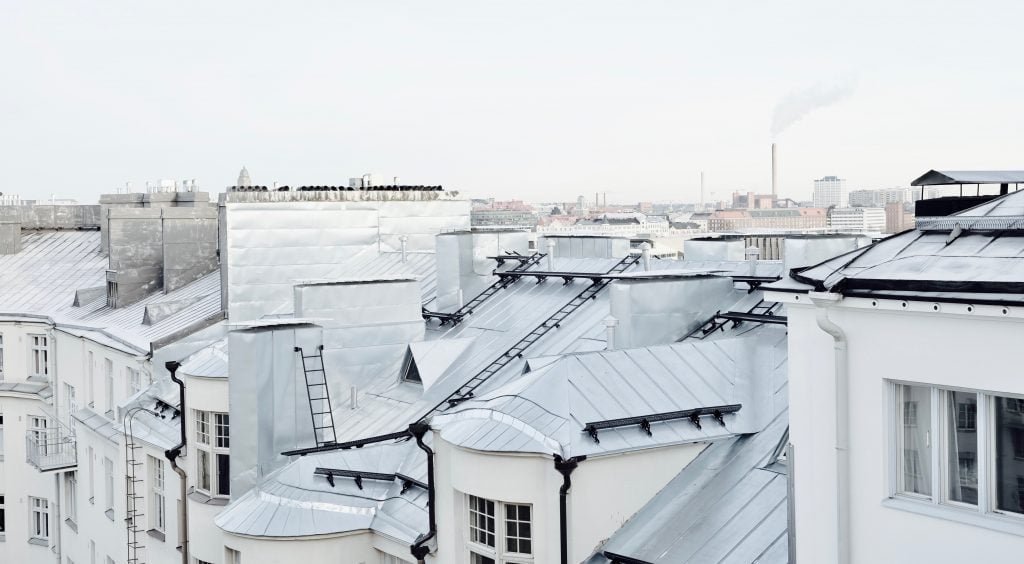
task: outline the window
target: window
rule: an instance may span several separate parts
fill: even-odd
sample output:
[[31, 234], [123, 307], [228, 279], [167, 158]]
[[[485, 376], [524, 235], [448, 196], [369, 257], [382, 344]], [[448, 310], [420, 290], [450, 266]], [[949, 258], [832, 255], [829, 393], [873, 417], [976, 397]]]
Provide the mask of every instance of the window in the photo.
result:
[[48, 366], [48, 337], [40, 335], [30, 335], [30, 376], [48, 377], [49, 373]]
[[166, 504], [163, 460], [149, 455], [150, 481], [150, 506], [148, 509], [150, 516], [150, 527], [161, 532], [165, 531], [166, 519]]
[[225, 564], [242, 564], [241, 554], [240, 551], [233, 549], [229, 547], [225, 547]]
[[4, 335], [0, 334], [0, 380], [4, 380], [4, 345], [3, 336]]
[[107, 416], [112, 419], [114, 418], [115, 403], [114, 402], [114, 385], [113, 364], [110, 359], [104, 359], [105, 385], [105, 393]]
[[29, 432], [36, 449], [40, 456], [44, 456], [48, 454], [48, 422], [47, 418], [38, 416], [29, 416]]
[[104, 479], [105, 508], [108, 512], [108, 516], [113, 520], [114, 498], [114, 481], [113, 462], [108, 458], [104, 457], [103, 461]]
[[[532, 505], [504, 503], [468, 495], [469, 543], [470, 562], [476, 564], [499, 564], [528, 561], [532, 559]], [[502, 527], [495, 526], [498, 518], [503, 520]]]
[[86, 453], [87, 457], [87, 477], [89, 501], [91, 504], [94, 503], [95, 494], [94, 479], [94, 459], [93, 448], [89, 446]]
[[946, 389], [920, 385], [894, 384], [897, 431], [893, 440], [894, 475], [891, 482], [894, 495], [934, 504], [952, 505], [980, 513], [1024, 517], [1024, 403], [1022, 399], [981, 392]]
[[89, 544], [90, 548], [90, 564], [96, 564], [96, 546], [94, 540], [90, 540]]
[[65, 474], [65, 509], [69, 520], [73, 522], [77, 522], [77, 471], [72, 471]]
[[0, 413], [0, 461], [4, 461], [4, 417], [2, 413]]
[[406, 560], [405, 560], [393, 555], [379, 551], [379, 564], [411, 564]]
[[5, 533], [6, 527], [5, 500], [4, 494], [0, 494], [0, 540], [2, 540]]
[[41, 498], [33, 497], [29, 497], [30, 517], [30, 536], [35, 539], [49, 540], [49, 511], [48, 500]]
[[63, 385], [63, 393], [65, 410], [65, 422], [68, 427], [72, 426], [74, 422], [72, 415], [77, 409], [77, 401], [75, 387], [65, 382]]
[[[230, 445], [229, 426], [229, 415], [225, 413], [216, 413], [196, 410], [195, 415], [196, 424], [197, 472], [197, 490], [209, 495], [226, 496], [230, 495], [230, 458], [228, 449]], [[211, 430], [213, 436], [211, 441]]]
[[139, 369], [127, 368], [127, 378], [128, 386], [127, 395], [130, 397], [141, 391], [143, 387], [142, 377], [142, 373]]
[[92, 351], [87, 352], [87, 382], [88, 404], [89, 407], [95, 407], [95, 400], [94, 363], [94, 356]]

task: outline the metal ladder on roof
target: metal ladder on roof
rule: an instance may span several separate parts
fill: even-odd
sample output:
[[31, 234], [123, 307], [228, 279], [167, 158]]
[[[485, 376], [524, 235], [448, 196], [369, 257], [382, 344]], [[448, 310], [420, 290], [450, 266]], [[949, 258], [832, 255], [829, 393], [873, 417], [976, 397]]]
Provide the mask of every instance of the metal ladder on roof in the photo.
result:
[[[427, 319], [433, 318], [439, 320], [442, 326], [450, 322], [454, 325], [458, 324], [465, 316], [473, 313], [474, 309], [483, 303], [500, 290], [505, 288], [514, 283], [517, 279], [512, 277], [503, 277], [496, 281], [460, 308], [450, 313], [434, 312], [423, 308], [423, 316]], [[534, 253], [509, 271], [523, 271], [528, 270], [539, 263], [546, 256], [546, 253]]]
[[315, 355], [305, 355], [301, 347], [295, 347], [294, 351], [298, 353], [301, 359], [307, 390], [307, 396], [309, 401], [315, 442], [317, 447], [337, 443], [333, 415], [322, 355], [323, 346], [319, 344]]
[[[594, 281], [576, 296], [480, 371], [458, 389], [421, 418], [424, 419], [437, 412], [473, 397], [474, 391], [487, 380], [515, 359], [521, 357], [526, 350], [553, 329], [558, 328], [563, 320], [593, 298], [612, 281], [607, 279]], [[605, 274], [620, 274], [641, 260], [641, 255], [627, 255]]]
[[[679, 340], [681, 342], [692, 338], [702, 340], [714, 332], [721, 330], [729, 323], [738, 323], [734, 320], [721, 317], [722, 312], [718, 311], [704, 323]], [[775, 311], [780, 305], [778, 302], [767, 302], [762, 299], [745, 313], [760, 315], [773, 315]]]
[[125, 474], [126, 516], [125, 520], [127, 536], [128, 564], [140, 564], [139, 552], [145, 547], [139, 538], [139, 534], [145, 531], [140, 520], [144, 518], [144, 514], [142, 510], [145, 490], [141, 485], [144, 480], [137, 475], [145, 463], [136, 458], [144, 446], [135, 441], [131, 427], [131, 418], [127, 417], [128, 427], [125, 434]]

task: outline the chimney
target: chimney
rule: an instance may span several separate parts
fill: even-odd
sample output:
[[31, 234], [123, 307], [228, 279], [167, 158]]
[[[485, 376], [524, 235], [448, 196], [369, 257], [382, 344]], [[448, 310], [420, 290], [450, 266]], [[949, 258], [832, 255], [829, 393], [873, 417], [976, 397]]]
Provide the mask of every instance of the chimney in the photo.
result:
[[607, 343], [606, 350], [615, 350], [615, 329], [618, 324], [618, 320], [609, 314], [603, 321], [606, 328], [606, 339]]
[[547, 238], [547, 257], [546, 255], [547, 269], [549, 272], [554, 270], [554, 265], [553, 261], [555, 256], [556, 242], [553, 238]]
[[777, 168], [776, 145], [775, 143], [772, 143], [771, 148], [771, 184], [773, 200], [777, 198]]
[[650, 271], [651, 251], [652, 245], [647, 242], [643, 242], [640, 246], [642, 258], [643, 268], [645, 272]]

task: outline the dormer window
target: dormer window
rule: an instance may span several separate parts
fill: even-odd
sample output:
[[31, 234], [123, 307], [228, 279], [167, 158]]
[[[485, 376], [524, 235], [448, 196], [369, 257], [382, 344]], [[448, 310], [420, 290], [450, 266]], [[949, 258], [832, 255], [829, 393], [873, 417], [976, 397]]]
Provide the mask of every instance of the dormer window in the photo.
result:
[[422, 384], [422, 380], [414, 358], [411, 352], [407, 350], [401, 373], [401, 380], [411, 382]]

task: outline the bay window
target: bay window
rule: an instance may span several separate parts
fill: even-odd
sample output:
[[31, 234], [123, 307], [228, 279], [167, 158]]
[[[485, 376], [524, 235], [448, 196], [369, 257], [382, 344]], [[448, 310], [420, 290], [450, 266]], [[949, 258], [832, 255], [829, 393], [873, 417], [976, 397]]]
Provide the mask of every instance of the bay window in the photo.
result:
[[1024, 525], [1024, 398], [995, 393], [892, 382], [895, 433], [892, 437], [891, 491], [894, 497], [955, 508], [972, 513], [1020, 520]]
[[468, 501], [469, 539], [468, 546], [471, 564], [506, 564], [532, 562], [532, 506], [527, 504], [516, 504], [494, 501], [470, 495]]

